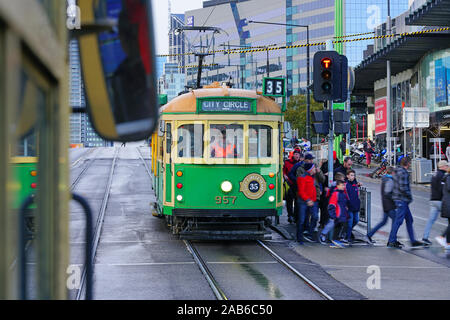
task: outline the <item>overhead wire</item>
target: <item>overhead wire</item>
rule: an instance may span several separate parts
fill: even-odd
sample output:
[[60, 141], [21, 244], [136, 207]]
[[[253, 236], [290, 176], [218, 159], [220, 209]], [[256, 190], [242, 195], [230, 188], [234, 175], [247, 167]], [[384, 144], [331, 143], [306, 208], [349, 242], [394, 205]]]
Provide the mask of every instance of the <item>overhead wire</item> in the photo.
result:
[[[313, 43], [306, 43], [295, 45], [285, 46], [267, 47], [263, 48], [259, 47], [251, 47], [243, 49], [231, 49], [229, 50], [225, 49], [212, 51], [206, 53], [211, 54], [217, 53], [232, 54], [248, 53], [257, 52], [263, 52], [268, 51], [289, 49], [294, 48], [298, 48], [310, 46], [316, 46], [325, 45], [325, 42], [317, 42]], [[450, 27], [443, 27], [434, 29], [417, 31], [413, 32], [406, 32], [402, 33], [359, 38], [353, 39], [341, 39], [332, 41], [334, 44], [339, 43], [345, 43], [368, 40], [388, 38], [391, 38], [399, 36], [414, 36], [422, 34], [439, 32], [446, 31], [450, 30]], [[189, 52], [188, 53], [167, 55], [157, 55], [162, 57], [166, 56], [183, 55], [192, 55], [195, 53]], [[349, 37], [363, 35], [361, 34], [354, 35], [350, 35], [339, 37], [335, 37], [338, 38]]]

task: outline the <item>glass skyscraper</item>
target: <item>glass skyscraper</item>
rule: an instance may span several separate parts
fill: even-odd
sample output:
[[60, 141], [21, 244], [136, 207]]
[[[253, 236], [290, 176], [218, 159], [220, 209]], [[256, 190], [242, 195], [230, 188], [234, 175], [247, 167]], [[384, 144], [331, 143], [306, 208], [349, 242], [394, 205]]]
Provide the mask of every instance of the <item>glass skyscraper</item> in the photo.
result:
[[[279, 46], [306, 45], [307, 29], [302, 27], [249, 23], [250, 20], [286, 24], [309, 26], [310, 48], [310, 72], [312, 73], [312, 59], [316, 51], [325, 49], [324, 45], [314, 45], [330, 39], [335, 41], [335, 0], [266, 0], [226, 1], [218, 0], [204, 3], [204, 8], [185, 12], [185, 22], [197, 26], [215, 26], [225, 31], [213, 36], [205, 33], [186, 33], [187, 38], [197, 52], [203, 50], [244, 49], [249, 46], [255, 49], [251, 52], [232, 54], [217, 53], [205, 59], [204, 64], [216, 64], [211, 66], [205, 66], [202, 73], [202, 84], [231, 80], [235, 87], [262, 90], [262, 78], [268, 75], [286, 77], [288, 81], [287, 90], [288, 96], [305, 92], [307, 83], [307, 47], [293, 48], [258, 52], [257, 48], [273, 45]], [[387, 19], [387, 0], [342, 0], [344, 8], [343, 13], [343, 35], [367, 33], [356, 38], [373, 36], [374, 29]], [[349, 61], [349, 65], [354, 67], [363, 60], [363, 53], [369, 44], [373, 44], [373, 39], [346, 43], [343, 50]], [[408, 0], [390, 1], [391, 18], [397, 16], [408, 9]], [[195, 86], [197, 69], [187, 69], [187, 85]], [[187, 58], [187, 65], [197, 64], [198, 59], [190, 54]]]
[[[345, 16], [344, 15], [345, 25], [345, 34], [359, 34], [363, 33], [374, 32], [374, 29], [387, 20], [388, 10], [388, 0], [344, 0]], [[372, 40], [363, 40], [346, 43], [344, 52], [347, 57], [349, 62], [349, 66], [356, 67], [363, 59], [363, 53], [367, 48], [368, 45], [373, 45], [374, 41]], [[392, 0], [390, 3], [390, 16], [393, 18], [408, 10], [408, 0]], [[358, 36], [350, 39], [375, 36], [374, 33]], [[393, 26], [392, 31], [395, 32], [395, 26]]]
[[[84, 84], [82, 78], [78, 42], [72, 39], [69, 43], [69, 63], [70, 67], [69, 88], [69, 103], [70, 107], [85, 108], [86, 104], [84, 92]], [[98, 136], [92, 127], [87, 113], [75, 113], [70, 115], [70, 144], [82, 144], [86, 147], [112, 146], [112, 142], [105, 141]]]

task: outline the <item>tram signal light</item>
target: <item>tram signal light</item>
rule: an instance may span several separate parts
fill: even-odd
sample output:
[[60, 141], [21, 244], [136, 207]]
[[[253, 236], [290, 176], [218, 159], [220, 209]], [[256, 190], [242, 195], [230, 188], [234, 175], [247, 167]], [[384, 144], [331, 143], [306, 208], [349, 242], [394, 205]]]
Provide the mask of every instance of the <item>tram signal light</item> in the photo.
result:
[[334, 133], [337, 134], [345, 134], [349, 132], [350, 130], [350, 115], [351, 115], [349, 111], [338, 110], [334, 110]]
[[313, 114], [313, 120], [315, 121], [313, 124], [314, 131], [318, 134], [325, 134], [325, 135], [329, 133], [330, 125], [329, 118], [330, 120], [330, 111], [328, 110], [325, 110], [321, 111], [314, 111]]
[[348, 61], [346, 57], [335, 51], [319, 51], [314, 56], [313, 94], [314, 98], [317, 102], [333, 101], [338, 102], [343, 102], [347, 100], [347, 77]]

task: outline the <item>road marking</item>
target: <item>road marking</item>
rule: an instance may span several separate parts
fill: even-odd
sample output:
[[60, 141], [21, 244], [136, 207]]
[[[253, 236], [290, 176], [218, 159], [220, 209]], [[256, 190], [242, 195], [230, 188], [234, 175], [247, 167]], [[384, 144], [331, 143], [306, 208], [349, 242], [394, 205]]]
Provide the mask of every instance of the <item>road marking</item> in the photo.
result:
[[[103, 241], [102, 239], [101, 244], [112, 244], [129, 243], [133, 244], [146, 243], [157, 243], [157, 241], [149, 240], [134, 240], [126, 241], [128, 240], [108, 241]], [[83, 245], [87, 243], [85, 242], [71, 242], [70, 244], [79, 245]]]
[[[448, 269], [448, 267], [443, 267], [445, 266], [440, 267], [436, 267], [428, 266], [430, 267], [424, 266], [403, 266], [405, 265], [397, 266], [381, 266], [381, 265], [378, 267], [383, 268], [402, 269]], [[349, 268], [366, 268], [370, 265], [319, 265], [324, 268], [326, 267]]]
[[268, 261], [252, 262], [248, 261], [244, 262], [238, 261], [232, 262], [234, 261], [226, 262], [227, 261], [221, 262], [211, 262], [209, 261], [206, 263], [211, 264], [278, 264], [278, 262], [276, 261]]
[[192, 265], [196, 263], [192, 261], [193, 262], [166, 262], [140, 263], [111, 263], [107, 264], [101, 263], [97, 263], [96, 262], [95, 267], [102, 266], [106, 266], [110, 267], [111, 266], [113, 267], [118, 266], [124, 266], [124, 267], [128, 266], [132, 267], [137, 266], [151, 266], [170, 265]]

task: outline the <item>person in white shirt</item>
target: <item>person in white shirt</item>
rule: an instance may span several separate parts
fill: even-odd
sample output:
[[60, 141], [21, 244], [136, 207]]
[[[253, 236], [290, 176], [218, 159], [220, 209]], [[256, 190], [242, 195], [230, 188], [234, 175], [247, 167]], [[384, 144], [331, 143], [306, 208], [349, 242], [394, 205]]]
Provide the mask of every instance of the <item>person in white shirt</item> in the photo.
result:
[[450, 162], [450, 142], [449, 140], [449, 145], [447, 146], [445, 154], [448, 162], [449, 160]]
[[306, 151], [310, 151], [311, 149], [311, 142], [307, 140], [305, 139], [307, 138], [302, 138], [302, 140], [301, 144], [302, 148]]

